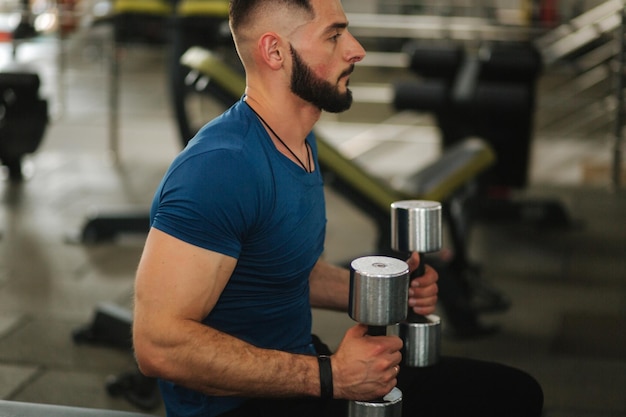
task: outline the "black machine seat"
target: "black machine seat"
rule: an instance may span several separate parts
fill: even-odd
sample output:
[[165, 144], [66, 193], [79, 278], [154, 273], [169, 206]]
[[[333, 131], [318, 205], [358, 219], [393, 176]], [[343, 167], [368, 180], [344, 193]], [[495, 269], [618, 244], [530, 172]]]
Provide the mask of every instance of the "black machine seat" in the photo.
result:
[[10, 180], [20, 180], [22, 176], [21, 162], [23, 156], [35, 152], [42, 140], [48, 123], [48, 101], [39, 97], [40, 79], [37, 72], [25, 65], [14, 64], [0, 69], [0, 162], [8, 168]]

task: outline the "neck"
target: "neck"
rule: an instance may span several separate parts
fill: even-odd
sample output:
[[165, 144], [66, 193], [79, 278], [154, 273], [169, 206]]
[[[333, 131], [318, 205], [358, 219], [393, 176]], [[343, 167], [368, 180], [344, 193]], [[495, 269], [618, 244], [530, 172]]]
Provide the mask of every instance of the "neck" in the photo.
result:
[[304, 144], [304, 140], [321, 116], [321, 110], [302, 100], [289, 91], [287, 94], [276, 93], [272, 94], [264, 94], [263, 90], [247, 87], [246, 90], [246, 101], [274, 130], [290, 147], [295, 148]]
[[256, 115], [266, 130], [268, 134], [274, 143], [275, 147], [284, 155], [299, 165], [308, 173], [312, 173], [314, 167], [309, 144], [306, 141], [306, 136], [308, 132], [302, 136], [302, 140], [292, 140], [291, 142], [298, 146], [297, 148], [292, 148], [260, 113], [251, 102], [255, 101], [246, 96], [245, 102]]

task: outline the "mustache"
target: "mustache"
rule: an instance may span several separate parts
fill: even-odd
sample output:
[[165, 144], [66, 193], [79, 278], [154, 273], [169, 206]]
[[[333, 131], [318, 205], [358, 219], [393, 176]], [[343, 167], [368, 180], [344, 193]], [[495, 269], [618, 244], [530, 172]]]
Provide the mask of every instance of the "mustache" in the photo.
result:
[[355, 65], [353, 64], [351, 64], [351, 66], [343, 72], [341, 74], [339, 77], [340, 78], [344, 78], [342, 77], [347, 76], [353, 73], [354, 69], [355, 69]]

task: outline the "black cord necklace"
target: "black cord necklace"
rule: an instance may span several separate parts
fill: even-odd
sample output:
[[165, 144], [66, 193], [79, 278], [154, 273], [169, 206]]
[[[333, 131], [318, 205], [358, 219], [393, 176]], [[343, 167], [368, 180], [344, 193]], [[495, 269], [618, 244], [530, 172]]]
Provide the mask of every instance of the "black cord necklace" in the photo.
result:
[[308, 143], [305, 139], [305, 145], [307, 153], [307, 166], [303, 162], [291, 149], [277, 134], [265, 120], [245, 101], [248, 106], [258, 118], [270, 131], [277, 139], [290, 153], [299, 163], [302, 167], [308, 174], [312, 172], [310, 164], [310, 152]]

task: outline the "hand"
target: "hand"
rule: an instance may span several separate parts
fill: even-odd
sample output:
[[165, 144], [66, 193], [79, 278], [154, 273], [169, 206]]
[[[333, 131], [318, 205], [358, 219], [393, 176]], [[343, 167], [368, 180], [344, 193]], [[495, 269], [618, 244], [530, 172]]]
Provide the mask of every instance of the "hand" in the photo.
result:
[[[425, 273], [421, 277], [417, 277], [411, 280], [408, 295], [409, 295], [408, 302], [409, 307], [417, 314], [422, 315], [432, 314], [435, 310], [437, 300], [438, 288], [437, 282], [438, 280], [438, 272], [428, 265], [425, 265]], [[419, 265], [420, 259], [418, 252], [413, 252], [407, 262], [412, 273]]]
[[331, 358], [335, 398], [366, 401], [381, 398], [388, 393], [396, 386], [401, 356], [402, 340], [396, 336], [373, 336], [367, 335], [367, 326], [358, 324], [347, 331], [335, 354]]

